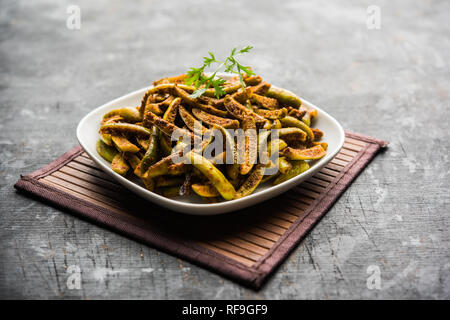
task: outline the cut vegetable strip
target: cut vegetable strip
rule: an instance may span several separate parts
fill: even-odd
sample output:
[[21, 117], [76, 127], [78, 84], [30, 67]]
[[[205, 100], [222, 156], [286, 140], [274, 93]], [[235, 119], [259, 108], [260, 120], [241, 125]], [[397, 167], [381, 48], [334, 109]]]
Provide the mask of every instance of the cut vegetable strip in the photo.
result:
[[278, 119], [285, 117], [287, 114], [287, 109], [285, 108], [281, 108], [283, 109], [272, 110], [268, 110], [260, 109], [256, 111], [256, 113], [268, 119], [273, 119], [271, 120]]
[[151, 191], [154, 191], [155, 185], [154, 180], [151, 178], [142, 178], [142, 180], [146, 188], [147, 189]]
[[[119, 115], [113, 115], [113, 116], [106, 118], [104, 117], [101, 123], [102, 124], [111, 123], [115, 123], [122, 122], [124, 119]], [[113, 142], [111, 138], [111, 134], [109, 134], [103, 133], [105, 134], [100, 134], [102, 141], [106, 144], [110, 146], [113, 146]]]
[[268, 147], [267, 140], [271, 133], [268, 129], [267, 131], [263, 131], [258, 134], [257, 138], [258, 148], [259, 162], [265, 164], [267, 164], [269, 160], [268, 161], [267, 152]]
[[282, 125], [280, 120], [279, 119], [275, 119], [272, 124], [271, 127], [273, 129], [278, 129], [282, 128]]
[[214, 186], [209, 183], [205, 184], [192, 184], [192, 190], [198, 195], [202, 197], [210, 198], [212, 197], [216, 197], [220, 196], [220, 194]]
[[321, 158], [325, 156], [326, 152], [321, 145], [318, 145], [311, 148], [300, 150], [289, 147], [284, 150], [283, 151], [283, 155], [289, 159], [294, 160], [316, 160]]
[[245, 104], [248, 99], [252, 96], [252, 89], [249, 87], [248, 87], [244, 89], [241, 89], [231, 95], [231, 97], [237, 101], [242, 104]]
[[228, 95], [229, 96], [226, 96], [224, 100], [225, 106], [229, 113], [230, 113], [236, 118], [243, 121], [246, 117], [253, 117], [257, 123], [262, 123], [266, 121], [267, 120], [263, 117], [255, 113], [249, 109], [245, 107]]
[[247, 76], [243, 79], [245, 84], [250, 86], [254, 86], [257, 85], [262, 82], [262, 78], [259, 76], [256, 75], [252, 76]]
[[209, 105], [201, 104], [197, 99], [190, 97], [190, 95], [185, 91], [181, 89], [177, 86], [176, 85], [173, 89], [173, 93], [177, 96], [181, 98], [184, 102], [192, 107], [200, 108], [201, 109], [209, 113], [224, 117], [227, 116], [227, 112], [222, 110], [217, 109]]
[[233, 137], [228, 130], [223, 127], [219, 125], [214, 125], [213, 128], [215, 130], [219, 130], [222, 135], [223, 138], [225, 143], [225, 149], [227, 158], [226, 161], [227, 164], [236, 164], [237, 162], [237, 158], [236, 145]]
[[158, 128], [158, 133], [161, 150], [162, 154], [166, 156], [171, 154], [172, 152], [172, 142], [170, 137], [160, 130]]
[[272, 87], [267, 91], [266, 96], [277, 99], [277, 100], [283, 104], [298, 108], [302, 105], [301, 99], [299, 98], [295, 95], [283, 89], [275, 88]]
[[146, 138], [138, 137], [137, 140], [138, 144], [145, 150], [147, 150], [149, 146], [149, 142], [150, 143], [148, 138]]
[[326, 151], [328, 147], [328, 144], [325, 142], [311, 142], [310, 144], [311, 146], [315, 146], [319, 145], [323, 147], [322, 148]]
[[[241, 89], [231, 94], [231, 95], [234, 99], [242, 104], [245, 104], [252, 96], [253, 95], [252, 90], [249, 86], [243, 90]], [[222, 110], [225, 108], [224, 102], [224, 98], [218, 99], [216, 99], [208, 97], [201, 96], [198, 101], [204, 102]]]
[[151, 133], [150, 130], [142, 126], [126, 123], [105, 123], [107, 124], [103, 124], [100, 128], [100, 133], [103, 134], [107, 134], [120, 133], [133, 135], [133, 134], [137, 136], [150, 136]]
[[318, 112], [317, 110], [312, 108], [308, 108], [308, 111], [307, 111], [311, 119], [314, 119], [316, 116], [317, 118]]
[[186, 173], [188, 170], [188, 165], [184, 163], [176, 163], [178, 164], [173, 164], [169, 166], [167, 170], [167, 174], [172, 175], [180, 175]]
[[135, 153], [124, 153], [124, 157], [125, 159], [130, 165], [133, 170], [137, 169], [136, 168], [139, 164], [141, 160], [139, 158]]
[[236, 145], [233, 137], [228, 130], [216, 124], [213, 128], [219, 130], [224, 138], [226, 147], [226, 171], [227, 175], [232, 181], [236, 180], [239, 174], [239, 166], [237, 163], [237, 154]]
[[173, 164], [173, 160], [175, 156], [180, 156], [182, 152], [182, 150], [178, 151], [180, 152], [174, 153], [162, 159], [149, 167], [147, 171], [141, 176], [144, 178], [153, 178], [162, 175], [168, 174], [168, 168]]
[[198, 98], [199, 102], [203, 104], [207, 104], [219, 109], [222, 110], [225, 108], [223, 103], [223, 99], [219, 99], [206, 96], [202, 96]]
[[[241, 88], [241, 84], [239, 83], [235, 83], [224, 87], [224, 90], [225, 94], [232, 94]], [[177, 84], [178, 87], [183, 90], [189, 93], [191, 93], [197, 90], [198, 89], [193, 86], [191, 86], [183, 84]], [[210, 88], [205, 91], [203, 95], [209, 97], [213, 98], [217, 98], [216, 95], [215, 89], [211, 88]]]
[[292, 168], [292, 164], [288, 161], [287, 161], [285, 157], [279, 157], [278, 160], [278, 168], [279, 172], [283, 174], [287, 174], [291, 169]]
[[123, 107], [125, 108], [115, 109], [110, 111], [103, 116], [103, 120], [106, 120], [115, 116], [120, 116], [124, 121], [129, 122], [138, 122], [142, 120], [142, 118], [139, 112], [136, 108], [132, 107]]
[[167, 92], [167, 91], [175, 86], [175, 84], [171, 83], [167, 83], [169, 84], [163, 84], [155, 86], [154, 87], [149, 89], [145, 94], [141, 102], [141, 105], [139, 110], [141, 117], [143, 117], [146, 105], [147, 105], [149, 97], [156, 93], [163, 92]]
[[187, 157], [190, 161], [192, 165], [202, 172], [211, 183], [218, 191], [224, 199], [229, 200], [233, 199], [236, 193], [235, 189], [225, 177], [211, 162], [200, 155], [193, 152], [189, 152]]
[[253, 87], [251, 87], [252, 89], [253, 94], [264, 95], [270, 90], [271, 86], [269, 83], [265, 82], [261, 82], [261, 83]]
[[235, 198], [236, 199], [244, 197], [251, 194], [256, 188], [260, 183], [264, 175], [265, 168], [261, 165], [257, 165], [236, 193]]
[[306, 114], [306, 110], [303, 108], [299, 109], [295, 108], [289, 106], [288, 109], [289, 110], [288, 115], [297, 118], [299, 120], [301, 120], [304, 116]]
[[166, 83], [183, 83], [187, 76], [186, 74], [181, 74], [181, 75], [170, 77], [166, 77], [159, 80], [154, 81], [153, 84], [155, 86]]
[[291, 127], [295, 127], [300, 129], [304, 131], [307, 134], [308, 140], [313, 141], [314, 139], [314, 134], [310, 127], [303, 122], [295, 118], [290, 116], [287, 116], [280, 120], [283, 125]]
[[202, 121], [211, 126], [215, 125], [219, 125], [225, 128], [229, 128], [236, 129], [239, 127], [239, 121], [232, 119], [224, 118], [209, 114], [200, 109], [196, 108], [192, 108], [192, 112], [196, 118]]
[[135, 174], [140, 177], [147, 171], [150, 166], [156, 162], [159, 156], [159, 152], [158, 133], [158, 128], [153, 126], [152, 130], [152, 134], [149, 141], [149, 146], [145, 154], [140, 162], [134, 171]]
[[111, 138], [112, 141], [119, 151], [123, 152], [127, 152], [134, 153], [139, 152], [140, 148], [135, 145], [129, 141], [126, 137], [121, 134], [113, 134], [112, 133]]
[[148, 103], [145, 108], [145, 112], [149, 112], [149, 111], [159, 116], [163, 115], [164, 114], [164, 110], [161, 109], [160, 104], [156, 103]]
[[101, 156], [107, 161], [110, 162], [112, 162], [114, 158], [118, 153], [118, 152], [115, 148], [110, 146], [106, 144], [101, 140], [99, 139], [97, 142], [96, 146], [96, 150], [99, 154]]
[[[177, 97], [171, 102], [166, 111], [164, 114], [163, 119], [170, 123], [174, 123], [176, 119], [177, 113], [178, 115], [178, 110], [181, 100], [181, 98]], [[171, 137], [165, 134], [160, 130], [159, 129], [159, 133], [160, 145], [162, 153], [167, 156], [168, 155], [172, 152], [172, 144]]]
[[314, 136], [314, 140], [321, 140], [324, 134], [323, 131], [320, 130], [316, 128], [311, 128], [312, 131]]
[[191, 140], [195, 139], [194, 138], [193, 133], [185, 129], [180, 128], [173, 124], [165, 120], [150, 112], [146, 112], [144, 118], [144, 125], [148, 126], [150, 124], [154, 125], [160, 129], [163, 132], [170, 137], [172, 136], [175, 131], [177, 131], [182, 135], [187, 135], [191, 136]]
[[307, 162], [303, 161], [292, 161], [291, 164], [292, 164], [292, 168], [285, 174], [281, 174], [274, 180], [273, 185], [277, 185], [290, 179], [300, 174], [309, 169], [309, 165]]
[[301, 141], [305, 141], [307, 136], [307, 134], [302, 130], [298, 128], [280, 128], [282, 129], [277, 129], [278, 131], [278, 135], [284, 139], [293, 139]]
[[179, 106], [179, 112], [182, 119], [188, 128], [196, 134], [200, 134], [204, 133], [207, 129], [193, 116], [182, 106]]
[[112, 170], [121, 175], [125, 175], [128, 171], [130, 168], [125, 159], [123, 153], [118, 153], [113, 159], [111, 165]]
[[169, 122], [170, 123], [174, 123], [178, 112], [178, 108], [180, 104], [181, 100], [179, 97], [172, 100], [164, 114], [163, 119]]
[[269, 156], [273, 154], [275, 152], [279, 152], [285, 148], [287, 147], [287, 143], [284, 140], [280, 139], [274, 139], [276, 140], [271, 140], [267, 147], [267, 152]]
[[113, 141], [112, 143], [111, 135], [109, 134], [102, 134], [101, 133], [100, 138], [105, 144], [109, 146], [113, 146]]
[[215, 165], [222, 164], [226, 163], [226, 151], [224, 151], [219, 154], [215, 156], [211, 159], [207, 159], [209, 160]]
[[239, 165], [237, 164], [227, 164], [225, 168], [226, 174], [232, 183], [236, 181], [239, 175]]
[[256, 162], [257, 158], [257, 145], [256, 124], [253, 118], [249, 117], [243, 120], [242, 126], [244, 131], [244, 143], [238, 143], [238, 156], [243, 156], [243, 161], [238, 161], [239, 165], [239, 172], [241, 175], [245, 175], [249, 173], [253, 167]]
[[278, 100], [268, 97], [259, 95], [254, 93], [251, 98], [251, 101], [256, 103], [260, 106], [267, 109], [271, 110], [275, 110], [279, 108], [279, 105]]
[[302, 121], [308, 126], [312, 125], [311, 124], [311, 118], [310, 114], [307, 109], [303, 106], [301, 106], [299, 110], [301, 111], [299, 112], [305, 112], [303, 117], [301, 118], [301, 122]]
[[[157, 162], [148, 168], [148, 170], [141, 176], [144, 178], [153, 178], [161, 175], [170, 174], [169, 169], [173, 164], [175, 168], [175, 165], [184, 165], [184, 162], [181, 162], [174, 164], [174, 159], [181, 157], [183, 153], [183, 143], [179, 143], [174, 149], [173, 153]], [[211, 134], [211, 138], [203, 140], [200, 146], [199, 151], [203, 151], [212, 140], [212, 136]], [[193, 150], [196, 151], [198, 150]]]

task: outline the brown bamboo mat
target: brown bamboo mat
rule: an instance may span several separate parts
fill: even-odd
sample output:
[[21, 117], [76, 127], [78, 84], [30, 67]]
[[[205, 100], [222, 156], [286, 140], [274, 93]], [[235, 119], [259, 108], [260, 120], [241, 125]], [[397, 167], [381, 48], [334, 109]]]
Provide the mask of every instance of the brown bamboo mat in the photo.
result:
[[358, 134], [346, 132], [346, 140], [343, 148], [335, 158], [313, 177], [282, 195], [253, 207], [227, 214], [216, 216], [192, 216], [176, 213], [157, 206], [136, 196], [121, 186], [96, 166], [79, 145], [45, 167], [31, 174], [24, 176], [16, 183], [15, 188], [51, 204], [150, 245], [159, 249], [206, 267], [256, 289], [260, 288], [263, 282], [286, 257], [290, 252], [327, 211], [381, 148], [386, 146], [387, 142]]

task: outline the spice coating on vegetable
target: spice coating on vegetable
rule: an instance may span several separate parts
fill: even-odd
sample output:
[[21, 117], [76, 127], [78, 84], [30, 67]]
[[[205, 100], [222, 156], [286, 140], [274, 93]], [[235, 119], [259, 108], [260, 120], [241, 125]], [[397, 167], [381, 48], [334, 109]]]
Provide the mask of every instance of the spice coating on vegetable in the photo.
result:
[[321, 158], [325, 156], [326, 152], [321, 145], [319, 145], [306, 149], [300, 150], [289, 147], [284, 150], [283, 151], [283, 155], [287, 158], [293, 160], [316, 160]]
[[218, 191], [225, 200], [231, 200], [235, 197], [236, 192], [234, 188], [223, 174], [209, 161], [200, 155], [193, 152], [190, 152], [187, 156], [190, 161], [199, 171], [205, 175], [205, 176]]

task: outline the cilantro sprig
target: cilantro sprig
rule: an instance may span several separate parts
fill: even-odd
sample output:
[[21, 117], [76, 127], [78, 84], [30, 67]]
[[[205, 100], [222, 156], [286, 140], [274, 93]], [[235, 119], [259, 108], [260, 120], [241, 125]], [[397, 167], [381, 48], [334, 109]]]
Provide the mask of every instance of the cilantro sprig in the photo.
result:
[[[225, 72], [238, 74], [242, 88], [245, 88], [245, 84], [243, 80], [243, 72], [248, 76], [255, 75], [249, 66], [244, 66], [238, 62], [236, 58], [241, 55], [250, 51], [254, 47], [247, 46], [239, 50], [237, 48], [233, 48], [230, 55], [223, 61], [217, 60], [212, 52], [208, 52], [209, 56], [203, 58], [203, 65], [197, 68], [191, 67], [184, 82], [188, 85], [193, 85], [197, 90], [192, 93], [189, 97], [197, 98], [204, 94], [208, 88], [214, 88], [216, 97], [219, 98], [227, 93], [224, 88], [225, 80], [215, 76], [223, 68]], [[214, 72], [209, 76], [204, 75], [205, 69], [210, 68], [215, 64], [218, 64]]]

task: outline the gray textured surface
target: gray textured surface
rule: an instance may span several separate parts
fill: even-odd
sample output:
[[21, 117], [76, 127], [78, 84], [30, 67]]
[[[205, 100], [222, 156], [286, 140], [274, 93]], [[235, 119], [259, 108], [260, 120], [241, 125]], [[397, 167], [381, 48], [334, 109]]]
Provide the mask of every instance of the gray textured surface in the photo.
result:
[[[411, 2], [407, 1], [284, 1], [280, 8], [279, 2], [157, 1], [2, 1], [0, 13], [0, 164], [1, 211], [0, 216], [0, 298], [192, 298], [196, 299], [217, 298], [297, 299], [302, 298], [450, 298], [449, 148], [450, 40], [450, 3], [446, 1]], [[183, 72], [191, 65], [196, 65], [209, 49], [222, 56], [233, 46], [247, 44], [256, 47], [246, 61], [268, 81], [299, 93], [337, 118], [345, 128], [391, 141], [390, 149], [377, 157], [261, 290], [254, 292], [212, 273], [17, 194], [12, 187], [21, 173], [29, 173], [45, 165], [76, 144], [75, 129], [79, 120], [94, 107], [148, 84], [154, 79]], [[82, 16], [81, 31], [66, 29], [66, 9], [69, 4], [80, 4]], [[372, 4], [381, 6], [381, 30], [367, 30], [366, 25], [366, 7]], [[78, 265], [82, 272], [82, 290], [68, 290], [66, 266]], [[381, 272], [381, 290], [369, 290], [366, 285], [367, 267], [377, 265]]]

